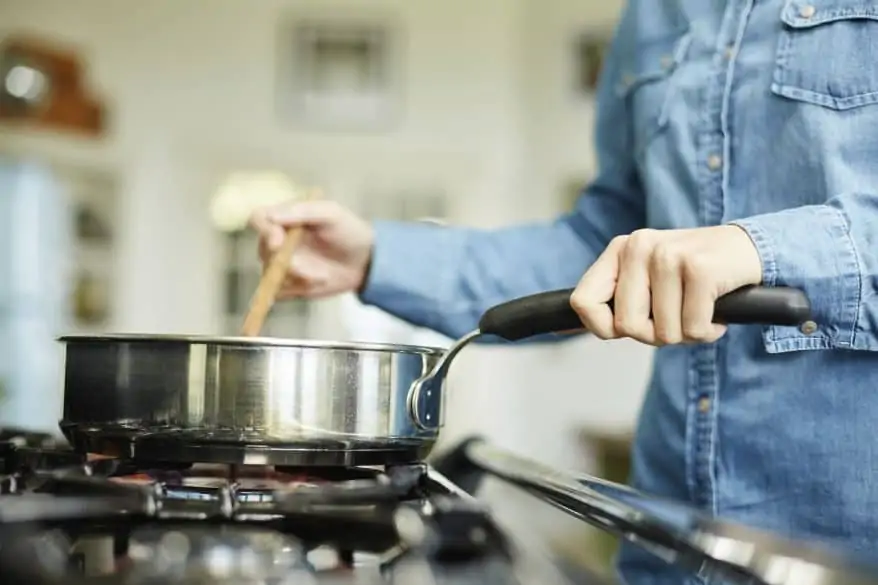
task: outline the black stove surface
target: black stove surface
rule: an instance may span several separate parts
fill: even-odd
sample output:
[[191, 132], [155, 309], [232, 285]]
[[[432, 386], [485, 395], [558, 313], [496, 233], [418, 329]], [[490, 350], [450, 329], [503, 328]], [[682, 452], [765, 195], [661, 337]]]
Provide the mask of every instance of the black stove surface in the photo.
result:
[[[58, 585], [218, 583], [310, 583], [404, 583], [409, 584], [524, 583], [507, 539], [481, 504], [422, 462], [380, 467], [299, 467], [158, 463], [82, 455], [46, 436], [9, 432], [0, 435], [0, 581]], [[556, 582], [548, 577], [539, 582]]]

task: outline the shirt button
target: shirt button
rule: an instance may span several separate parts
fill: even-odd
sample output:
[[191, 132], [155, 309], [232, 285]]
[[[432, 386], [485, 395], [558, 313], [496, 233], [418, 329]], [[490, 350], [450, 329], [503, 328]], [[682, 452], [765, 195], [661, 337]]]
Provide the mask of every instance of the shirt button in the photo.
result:
[[735, 49], [733, 45], [730, 45], [725, 49], [724, 53], [724, 57], [727, 59], [732, 59], [735, 53]]
[[666, 70], [670, 69], [674, 63], [674, 58], [670, 55], [665, 55], [661, 57], [660, 62], [661, 67]]
[[706, 397], [701, 397], [698, 402], [698, 410], [702, 413], [707, 413], [710, 409], [710, 399]]
[[710, 170], [717, 170], [721, 168], [722, 164], [722, 157], [714, 154], [715, 155], [710, 155], [707, 159], [707, 165]]
[[816, 11], [815, 7], [811, 5], [805, 5], [800, 8], [799, 13], [802, 18], [806, 19], [810, 19], [815, 15]]
[[817, 324], [813, 321], [809, 320], [801, 324], [800, 329], [801, 332], [806, 335], [811, 335], [815, 333], [818, 329]]

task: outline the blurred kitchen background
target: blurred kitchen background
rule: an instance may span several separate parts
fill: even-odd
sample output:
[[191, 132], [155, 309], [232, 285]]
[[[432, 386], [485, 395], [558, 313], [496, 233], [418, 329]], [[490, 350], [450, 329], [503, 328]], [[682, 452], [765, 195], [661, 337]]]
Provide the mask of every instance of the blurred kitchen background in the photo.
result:
[[[595, 78], [622, 0], [149, 0], [0, 0], [0, 424], [56, 432], [61, 402], [59, 334], [70, 332], [138, 332], [234, 334], [259, 276], [254, 239], [242, 226], [252, 206], [294, 197], [313, 185], [369, 217], [422, 219], [489, 227], [552, 217], [568, 208], [595, 170], [592, 137]], [[479, 347], [464, 352], [452, 371], [444, 444], [477, 432], [506, 447], [554, 465], [625, 480], [630, 436], [649, 368], [650, 351], [633, 343], [581, 339], [554, 346]], [[446, 345], [449, 340], [413, 328], [347, 297], [318, 302], [289, 302], [277, 307], [268, 324], [269, 335]], [[518, 515], [523, 526], [540, 526], [573, 555], [594, 555], [599, 548], [582, 546], [582, 527], [555, 517], [526, 518]], [[515, 510], [514, 493], [497, 500]]]

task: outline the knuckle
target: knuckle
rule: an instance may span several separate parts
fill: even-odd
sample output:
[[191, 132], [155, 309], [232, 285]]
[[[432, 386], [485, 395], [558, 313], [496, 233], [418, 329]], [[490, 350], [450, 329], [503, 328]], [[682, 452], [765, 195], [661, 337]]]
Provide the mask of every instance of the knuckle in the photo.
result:
[[650, 260], [650, 264], [653, 269], [659, 271], [674, 271], [678, 270], [682, 261], [681, 254], [678, 248], [667, 243], [661, 243], [654, 247]]
[[710, 262], [702, 255], [698, 254], [689, 254], [682, 259], [681, 266], [685, 278], [699, 278], [708, 273], [711, 268]]
[[680, 335], [666, 328], [657, 327], [655, 333], [656, 340], [659, 344], [666, 345], [676, 344], [683, 340]]
[[657, 230], [650, 228], [644, 228], [633, 231], [630, 235], [630, 239], [653, 239], [653, 238], [657, 232]]
[[570, 300], [570, 305], [573, 310], [581, 317], [587, 312], [587, 305], [586, 296], [582, 291], [577, 290], [571, 295]]
[[701, 342], [707, 341], [711, 339], [711, 329], [709, 325], [698, 323], [692, 324], [684, 325], [683, 332], [685, 338], [692, 341]]
[[637, 327], [626, 317], [617, 315], [614, 319], [614, 328], [619, 335], [626, 336], [632, 336], [637, 333]]
[[644, 258], [650, 255], [653, 249], [655, 241], [654, 236], [654, 230], [650, 230], [645, 229], [633, 232], [627, 241], [625, 251], [629, 257], [640, 258]]
[[613, 332], [602, 328], [596, 328], [589, 331], [594, 335], [594, 336], [601, 340], [608, 340], [616, 338]]
[[610, 242], [609, 247], [620, 247], [625, 245], [629, 238], [629, 236], [625, 235], [619, 235], [612, 238]]
[[571, 297], [570, 304], [583, 326], [585, 326], [591, 333], [596, 333], [597, 325], [594, 321], [593, 316], [593, 305], [589, 303], [585, 295], [575, 295]]

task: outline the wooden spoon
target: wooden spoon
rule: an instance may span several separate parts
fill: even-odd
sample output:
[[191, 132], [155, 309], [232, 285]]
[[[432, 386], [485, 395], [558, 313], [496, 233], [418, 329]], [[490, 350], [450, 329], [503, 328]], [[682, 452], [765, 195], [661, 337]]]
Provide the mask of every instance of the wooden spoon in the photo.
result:
[[[252, 299], [241, 329], [241, 336], [254, 337], [258, 336], [284, 282], [292, 256], [300, 243], [304, 234], [304, 229], [299, 225], [288, 230], [281, 246], [271, 259], [263, 273], [258, 286]], [[314, 190], [304, 199], [311, 200], [319, 198], [320, 194], [319, 190]]]

